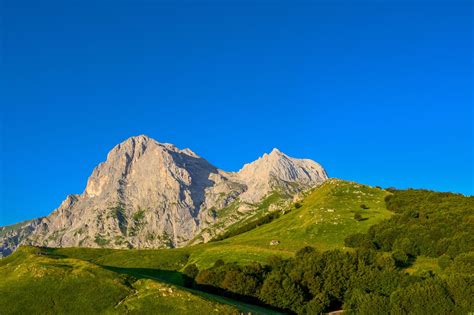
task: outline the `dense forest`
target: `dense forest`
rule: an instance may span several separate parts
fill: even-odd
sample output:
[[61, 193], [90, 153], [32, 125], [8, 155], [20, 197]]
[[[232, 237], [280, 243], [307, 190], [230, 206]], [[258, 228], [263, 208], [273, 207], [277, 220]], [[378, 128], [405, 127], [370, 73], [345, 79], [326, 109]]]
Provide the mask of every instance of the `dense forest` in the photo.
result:
[[[386, 197], [387, 208], [395, 213], [391, 218], [371, 227], [367, 234], [355, 234], [346, 238], [346, 245], [354, 249], [319, 252], [311, 247], [302, 248], [292, 259], [281, 259], [276, 257], [264, 266], [256, 263], [243, 266], [218, 260], [211, 268], [199, 271], [195, 265], [189, 265], [184, 271], [188, 286], [297, 314], [316, 314], [342, 308], [350, 314], [408, 314], [466, 314], [474, 310], [474, 242], [472, 234], [474, 219], [474, 198], [450, 193], [439, 193], [423, 190], [391, 190], [392, 194]], [[437, 258], [440, 269], [439, 273], [427, 272], [420, 274], [410, 274], [405, 271], [420, 255]]]

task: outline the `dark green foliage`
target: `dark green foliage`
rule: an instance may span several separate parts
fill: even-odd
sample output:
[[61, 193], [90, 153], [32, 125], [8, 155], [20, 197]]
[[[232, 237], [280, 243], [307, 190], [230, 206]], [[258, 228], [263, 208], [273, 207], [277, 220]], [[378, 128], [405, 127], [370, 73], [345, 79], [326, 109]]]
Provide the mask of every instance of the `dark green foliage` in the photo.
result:
[[97, 245], [101, 246], [105, 246], [109, 244], [110, 242], [110, 241], [106, 239], [102, 236], [98, 234], [96, 235], [94, 240]]
[[[366, 238], [382, 251], [395, 251], [405, 254], [410, 257], [421, 255], [432, 257], [438, 257], [444, 254], [454, 257], [462, 253], [474, 251], [474, 233], [472, 233], [472, 214], [474, 210], [474, 197], [466, 197], [459, 194], [434, 192], [425, 190], [392, 190], [392, 194], [385, 198], [387, 208], [395, 213], [393, 217], [371, 227]], [[358, 235], [357, 237], [348, 238], [346, 244], [353, 247], [366, 246], [368, 241]]]
[[[396, 269], [394, 260], [387, 256], [368, 249], [363, 249], [350, 253], [335, 250], [321, 253], [310, 247], [305, 247], [296, 253], [295, 258], [289, 259], [272, 259], [268, 267], [263, 267], [258, 264], [243, 267], [235, 264], [218, 264], [209, 269], [201, 271], [196, 278], [196, 282], [201, 289], [241, 298], [245, 300], [270, 306], [288, 312], [302, 314], [317, 314], [340, 308], [349, 299], [346, 304], [357, 308], [362, 301], [372, 301], [378, 310], [387, 310], [389, 306], [389, 296], [403, 284], [408, 282], [408, 275]], [[360, 293], [353, 296], [357, 289]], [[366, 308], [366, 314], [370, 308]]]
[[392, 256], [365, 248], [358, 249], [353, 252], [344, 252], [337, 250], [320, 252], [310, 247], [304, 247], [291, 259], [274, 258], [266, 268], [256, 263], [248, 266], [241, 266], [231, 263], [217, 262], [214, 267], [201, 271], [196, 278], [198, 288], [250, 302], [266, 305], [285, 312], [301, 314], [318, 314], [343, 308], [350, 314], [446, 314], [467, 313], [473, 307], [474, 267], [474, 254], [461, 254], [446, 267], [449, 277], [439, 277], [428, 271], [420, 276], [412, 276], [401, 270], [401, 263], [406, 265], [410, 259], [403, 249], [407, 251], [411, 249], [410, 243], [402, 240], [397, 251]]
[[115, 219], [117, 220], [119, 228], [123, 235], [127, 235], [127, 230], [128, 220], [126, 215], [124, 206], [122, 203], [118, 203], [116, 206], [109, 208], [111, 216]]
[[454, 303], [450, 298], [448, 292], [444, 287], [442, 282], [437, 277], [420, 282], [418, 282], [406, 288], [399, 289], [392, 294], [390, 299], [391, 303], [391, 314], [454, 314]]
[[365, 210], [371, 208], [367, 206], [368, 205], [362, 204], [361, 203], [360, 208]]
[[357, 221], [361, 221], [363, 219], [361, 214], [357, 212], [354, 214], [354, 219]]
[[236, 298], [249, 301], [254, 301], [258, 291], [260, 290], [266, 271], [260, 264], [256, 263], [245, 266], [240, 266], [234, 263], [225, 264], [221, 261], [217, 261], [212, 268], [203, 270], [196, 276], [195, 280], [198, 288], [212, 292], [221, 294]]
[[315, 295], [313, 299], [306, 303], [305, 307], [303, 308], [301, 313], [306, 314], [320, 314], [329, 307], [330, 303], [329, 297], [325, 294], [323, 293], [319, 293]]
[[452, 273], [445, 279], [446, 283], [445, 287], [446, 287], [449, 292], [449, 294], [455, 305], [455, 314], [467, 314], [474, 309], [474, 274], [466, 274]]
[[288, 274], [275, 272], [270, 274], [265, 280], [260, 293], [259, 297], [263, 302], [281, 309], [290, 310], [296, 312], [304, 306], [304, 291]]
[[195, 279], [198, 274], [199, 274], [199, 270], [197, 266], [195, 264], [191, 264], [187, 266], [186, 266], [184, 270], [183, 269], [183, 274], [191, 278], [191, 279]]
[[199, 273], [199, 270], [196, 264], [191, 264], [187, 266], [186, 266], [182, 273], [183, 277], [184, 285], [188, 287], [192, 287], [194, 285], [195, 281], [195, 279]]
[[135, 223], [139, 223], [144, 220], [145, 216], [145, 210], [141, 209], [140, 209], [132, 216], [133, 220]]
[[398, 250], [397, 250], [392, 253], [392, 257], [396, 263], [397, 266], [400, 267], [404, 267], [408, 266], [409, 262], [409, 258], [407, 254], [405, 252]]
[[302, 207], [302, 204], [298, 202], [297, 201], [294, 205], [295, 208], [298, 209]]
[[352, 234], [345, 238], [344, 242], [345, 246], [350, 247], [355, 247], [371, 249], [375, 249], [375, 245], [366, 234], [360, 233], [356, 233], [358, 234]]
[[348, 314], [374, 315], [385, 314], [390, 314], [390, 299], [387, 297], [372, 293], [368, 293], [364, 291], [356, 289], [352, 294], [349, 299], [345, 302], [344, 307], [345, 310], [348, 310]]
[[[344, 307], [358, 314], [379, 314], [383, 313], [400, 314], [458, 314], [471, 312], [473, 308], [474, 266], [474, 239], [472, 231], [472, 215], [474, 208], [474, 198], [450, 193], [439, 193], [423, 190], [399, 190], [391, 189], [392, 194], [385, 198], [387, 208], [395, 213], [393, 217], [371, 227], [367, 234], [355, 234], [345, 238], [345, 246], [363, 249], [373, 246], [378, 250], [392, 252], [391, 259], [398, 268], [408, 267], [419, 255], [438, 257], [438, 264], [448, 277], [439, 277], [430, 272], [423, 273], [422, 277], [402, 276], [388, 272], [376, 272], [377, 276], [373, 278], [372, 271], [358, 271], [357, 276], [358, 282], [352, 284], [353, 291], [346, 298]], [[356, 290], [363, 287], [361, 291]]]

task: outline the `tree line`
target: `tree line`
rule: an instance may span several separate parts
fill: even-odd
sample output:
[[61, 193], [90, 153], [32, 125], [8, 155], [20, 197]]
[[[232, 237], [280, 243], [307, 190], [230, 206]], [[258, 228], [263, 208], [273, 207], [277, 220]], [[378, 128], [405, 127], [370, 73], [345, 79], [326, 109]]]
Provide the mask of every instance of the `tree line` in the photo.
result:
[[[193, 263], [184, 269], [185, 285], [252, 303], [258, 304], [294, 314], [317, 314], [343, 308], [348, 314], [464, 314], [474, 311], [474, 263], [473, 238], [470, 232], [473, 222], [474, 198], [456, 194], [411, 190], [391, 190], [392, 194], [386, 198], [387, 208], [395, 213], [391, 218], [371, 227], [368, 233], [351, 235], [346, 240], [346, 245], [355, 248], [349, 251], [338, 250], [319, 252], [311, 247], [306, 247], [297, 252], [294, 258], [286, 259], [275, 257], [266, 265], [254, 263], [243, 266], [218, 260], [213, 267], [200, 271]], [[404, 269], [419, 255], [437, 257], [439, 265], [443, 271], [438, 274], [427, 272], [419, 274], [408, 274]]]

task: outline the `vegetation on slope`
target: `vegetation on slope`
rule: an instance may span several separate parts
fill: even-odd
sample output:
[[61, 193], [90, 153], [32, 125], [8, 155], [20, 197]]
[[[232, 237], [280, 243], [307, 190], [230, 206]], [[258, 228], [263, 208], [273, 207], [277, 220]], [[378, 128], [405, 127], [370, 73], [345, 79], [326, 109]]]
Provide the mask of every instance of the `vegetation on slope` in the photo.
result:
[[[223, 257], [229, 262], [233, 261], [242, 263], [259, 262], [265, 264], [271, 256], [292, 257], [301, 247], [312, 246], [320, 250], [344, 248], [344, 239], [351, 234], [367, 232], [370, 226], [390, 217], [393, 213], [386, 209], [384, 199], [390, 193], [380, 189], [341, 180], [331, 179], [312, 191], [300, 203], [298, 208], [292, 205], [290, 211], [269, 223], [257, 227], [245, 233], [219, 241], [189, 247], [190, 261], [197, 264], [201, 268], [210, 267], [217, 260]], [[363, 220], [354, 219], [355, 213], [361, 213]], [[278, 241], [279, 245], [269, 245], [273, 241]]]
[[381, 251], [392, 252], [400, 264], [410, 264], [418, 255], [436, 258], [442, 257], [447, 264], [459, 255], [465, 253], [474, 252], [474, 237], [472, 230], [474, 219], [474, 197], [466, 197], [460, 194], [446, 193], [440, 193], [424, 190], [410, 190], [392, 190], [392, 194], [386, 197], [387, 208], [395, 213], [390, 219], [374, 225], [369, 229], [368, 233], [352, 235], [346, 239], [346, 245], [353, 247], [363, 247], [376, 249]]
[[[416, 190], [394, 191], [384, 198], [388, 207], [395, 215], [370, 227], [367, 233], [357, 233], [346, 237], [346, 244], [357, 248], [353, 251], [334, 250], [319, 252], [310, 247], [302, 248], [295, 257], [284, 260], [274, 258], [267, 267], [256, 264], [241, 266], [231, 263], [216, 263], [213, 267], [200, 271], [195, 278], [195, 286], [213, 292], [220, 289], [228, 296], [265, 304], [287, 311], [302, 314], [315, 314], [343, 307], [349, 314], [465, 314], [474, 310], [474, 241], [471, 234], [474, 198], [455, 194]], [[361, 209], [370, 209], [370, 205], [362, 204]]]
[[[196, 312], [213, 313], [216, 309], [221, 313], [232, 313], [238, 310], [255, 313], [271, 313], [270, 308], [290, 313], [311, 314], [343, 308], [349, 313], [366, 314], [383, 313], [404, 314], [450, 314], [471, 312], [474, 308], [474, 264], [473, 239], [471, 235], [473, 198], [454, 194], [436, 193], [422, 190], [388, 191], [339, 180], [330, 180], [310, 193], [295, 207], [263, 225], [248, 222], [235, 230], [251, 225], [252, 229], [243, 233], [236, 233], [223, 240], [180, 249], [144, 250], [122, 250], [77, 248], [45, 249], [23, 248], [0, 262], [0, 309], [5, 313], [98, 313], [133, 313], [162, 312], [183, 314]], [[245, 303], [259, 304], [262, 308]]]
[[[0, 261], [0, 309], [2, 314], [126, 314], [154, 314], [158, 313], [169, 314], [194, 314], [198, 313], [211, 314], [238, 314], [242, 311], [256, 313], [267, 313], [259, 308], [208, 294], [191, 291], [178, 286], [164, 283], [155, 280], [183, 281], [181, 277], [166, 276], [166, 271], [155, 269], [125, 268], [113, 268], [99, 265], [83, 260], [68, 257], [52, 249], [22, 247], [12, 255]], [[91, 258], [91, 253], [78, 253]], [[99, 254], [101, 250], [97, 250], [92, 254]]]

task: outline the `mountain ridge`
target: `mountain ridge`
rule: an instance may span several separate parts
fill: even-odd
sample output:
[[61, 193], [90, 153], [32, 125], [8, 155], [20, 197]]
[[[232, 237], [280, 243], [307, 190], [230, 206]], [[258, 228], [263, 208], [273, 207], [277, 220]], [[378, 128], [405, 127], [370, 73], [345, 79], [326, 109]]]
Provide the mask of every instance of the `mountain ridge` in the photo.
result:
[[[20, 231], [11, 231], [0, 238], [0, 252], [7, 254], [20, 244], [61, 247], [76, 246], [90, 247], [141, 248], [182, 247], [206, 228], [209, 233], [203, 233], [202, 241], [206, 242], [214, 235], [235, 221], [252, 215], [260, 201], [277, 189], [287, 200], [297, 193], [320, 184], [328, 178], [324, 168], [312, 160], [291, 158], [277, 149], [245, 165], [237, 172], [227, 172], [216, 167], [188, 148], [180, 149], [172, 144], [159, 142], [145, 135], [140, 135], [129, 138], [113, 147], [107, 155], [106, 160], [95, 167], [87, 181], [87, 185], [82, 194], [70, 195], [48, 216], [33, 221], [34, 225], [25, 227]], [[218, 211], [231, 205], [233, 210], [227, 217]], [[218, 223], [220, 230], [212, 229]]]

